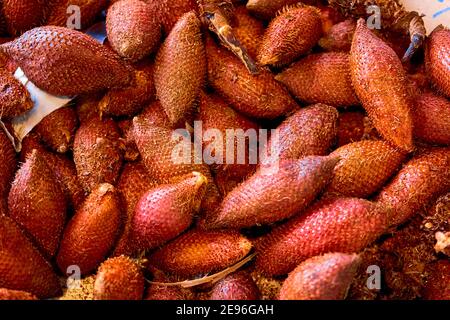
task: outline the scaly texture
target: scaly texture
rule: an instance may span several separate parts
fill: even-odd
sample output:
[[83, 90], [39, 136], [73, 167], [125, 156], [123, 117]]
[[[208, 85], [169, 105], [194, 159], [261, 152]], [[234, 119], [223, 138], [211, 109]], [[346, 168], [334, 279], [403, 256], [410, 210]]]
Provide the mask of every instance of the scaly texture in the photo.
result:
[[[187, 291], [178, 286], [169, 286], [154, 284], [149, 284], [146, 295], [144, 300], [165, 301], [188, 300], [188, 296]], [[154, 276], [152, 280], [155, 282], [170, 283], [170, 279], [160, 271], [156, 270], [151, 270], [151, 272]]]
[[103, 261], [114, 245], [121, 226], [121, 219], [120, 204], [115, 190], [113, 186], [109, 184], [101, 184], [90, 194], [83, 205], [69, 222], [64, 232], [57, 257], [57, 263], [61, 271], [65, 274], [70, 266], [75, 265], [80, 268], [81, 274], [85, 275], [95, 270], [102, 261]]
[[[203, 143], [203, 154], [211, 158], [206, 162], [213, 167], [218, 175], [232, 179], [241, 180], [253, 173], [256, 167], [256, 163], [250, 163], [251, 158], [248, 149], [252, 152], [257, 152], [257, 141], [253, 141], [238, 134], [243, 130], [244, 134], [253, 132], [255, 138], [257, 135], [258, 125], [254, 122], [230, 108], [224, 100], [220, 96], [203, 92], [200, 96], [200, 105], [199, 120], [201, 121], [203, 132], [210, 130], [219, 130], [223, 137], [216, 139], [212, 138], [209, 140], [205, 137], [207, 141], [197, 141], [196, 143]], [[230, 143], [234, 146], [234, 153], [233, 161], [227, 158], [227, 140], [230, 139]], [[240, 149], [239, 141], [245, 140], [245, 152]], [[244, 157], [242, 165], [237, 163], [243, 155]], [[236, 136], [232, 136], [231, 131], [226, 130], [234, 130]]]
[[24, 291], [13, 290], [2, 288], [0, 288], [0, 300], [37, 300], [37, 297], [34, 295]]
[[413, 109], [414, 131], [414, 136], [423, 141], [433, 144], [450, 145], [450, 101], [443, 97], [430, 93], [424, 93], [417, 97], [415, 108]]
[[2, 13], [6, 21], [7, 29], [10, 34], [14, 36], [20, 35], [22, 33], [35, 27], [37, 27], [43, 23], [46, 9], [46, 1], [42, 0], [2, 0]]
[[450, 148], [437, 149], [428, 151], [415, 157], [406, 164], [394, 178], [381, 192], [377, 198], [377, 202], [382, 206], [392, 211], [390, 226], [396, 226], [405, 222], [431, 201], [448, 191], [450, 187]]
[[450, 98], [450, 30], [442, 26], [438, 26], [428, 38], [425, 57], [427, 73], [430, 79], [442, 93]]
[[99, 107], [102, 113], [114, 116], [132, 116], [139, 112], [151, 101], [155, 99], [155, 89], [153, 77], [154, 68], [152, 63], [144, 62], [136, 66], [134, 79], [128, 87], [122, 88], [118, 88], [109, 90], [99, 103]]
[[331, 252], [353, 253], [360, 251], [375, 240], [386, 231], [388, 224], [388, 217], [385, 211], [369, 201], [355, 198], [327, 198], [320, 201], [305, 212], [273, 230], [259, 245], [256, 266], [259, 271], [269, 276], [287, 274], [303, 261], [315, 256]]
[[27, 89], [13, 76], [7, 71], [3, 69], [0, 69], [0, 119], [7, 119], [19, 116], [32, 109], [34, 104]]
[[85, 29], [89, 27], [101, 13], [101, 11], [105, 9], [108, 3], [108, 0], [52, 0], [53, 3], [50, 5], [47, 20], [45, 25], [51, 25], [64, 27], [71, 26], [76, 22], [73, 18], [74, 11], [67, 12], [70, 6], [78, 6], [80, 14], [79, 16], [81, 25], [80, 24], [81, 29]]
[[210, 300], [259, 300], [259, 290], [251, 276], [248, 272], [244, 271], [240, 271], [229, 275], [215, 284], [212, 290]]
[[269, 25], [264, 35], [259, 52], [258, 57], [259, 62], [263, 65], [280, 66], [289, 64], [312, 49], [317, 43], [322, 35], [322, 25], [320, 12], [317, 8], [310, 6], [299, 5], [283, 9], [278, 16], [273, 19]]
[[47, 262], [14, 222], [8, 216], [0, 215], [0, 287], [15, 290], [27, 291], [40, 298], [48, 298], [55, 297], [61, 294], [62, 292], [57, 276], [52, 269], [51, 265]]
[[36, 132], [47, 146], [58, 153], [66, 153], [71, 149], [78, 124], [78, 119], [75, 110], [71, 107], [63, 107], [48, 115], [34, 128], [34, 132]]
[[0, 45], [0, 51], [4, 52], [12, 58], [36, 86], [54, 95], [63, 96], [72, 96], [84, 93], [100, 91], [108, 88], [126, 86], [132, 79], [131, 68], [124, 62], [115, 53], [84, 33], [66, 28], [51, 26], [46, 26], [32, 29], [13, 41]]
[[186, 13], [193, 10], [197, 10], [197, 5], [195, 0], [160, 0], [156, 1], [150, 0], [145, 0], [152, 8], [152, 13], [157, 17], [159, 22], [162, 24], [163, 28], [165, 34], [168, 35], [179, 19]]
[[344, 300], [355, 275], [360, 262], [357, 254], [329, 253], [324, 255], [311, 258], [303, 262], [290, 273], [288, 277], [283, 283], [279, 297], [280, 300]]
[[137, 61], [152, 53], [158, 46], [161, 36], [161, 29], [159, 24], [153, 15], [151, 7], [143, 1], [137, 0], [121, 0], [110, 6], [107, 13], [106, 21], [106, 25], [108, 40], [114, 50], [122, 57], [133, 61]]
[[94, 286], [94, 300], [141, 300], [143, 296], [145, 280], [140, 267], [135, 261], [125, 256], [118, 256], [120, 257], [111, 258], [102, 263], [97, 273]]
[[334, 169], [334, 175], [327, 189], [328, 192], [339, 194], [343, 196], [352, 197], [366, 198], [379, 190], [396, 171], [405, 159], [407, 154], [383, 141], [361, 141], [342, 146], [331, 154], [340, 159]]
[[325, 36], [319, 40], [319, 45], [327, 51], [336, 51], [349, 52], [351, 48], [352, 41], [356, 28], [356, 24], [353, 19], [349, 19], [342, 22], [333, 25], [329, 32]]
[[16, 168], [17, 163], [15, 151], [10, 141], [2, 129], [0, 129], [0, 213], [2, 212], [6, 214], [8, 205], [7, 204], [7, 199], [10, 188], [14, 175]]
[[46, 256], [51, 257], [55, 255], [60, 241], [66, 219], [67, 207], [67, 202], [63, 191], [54, 174], [38, 151], [34, 150], [28, 157], [25, 162], [17, 172], [8, 197], [8, 204], [10, 217], [14, 219], [36, 242]]
[[137, 162], [135, 163], [127, 163], [124, 167], [118, 182], [117, 189], [121, 196], [121, 199], [125, 215], [123, 215], [123, 221], [124, 229], [118, 241], [113, 254], [114, 256], [125, 255], [132, 255], [134, 249], [130, 240], [131, 224], [135, 211], [136, 205], [144, 194], [149, 190], [157, 186], [157, 182], [149, 176], [145, 167], [142, 162]]
[[316, 155], [321, 156], [326, 155], [336, 139], [339, 114], [335, 108], [322, 104], [319, 104], [303, 108], [287, 118], [277, 129], [278, 133], [277, 139], [273, 141], [273, 137], [269, 142], [266, 148], [265, 156], [275, 157], [275, 159], [299, 159], [308, 156]]
[[[270, 20], [276, 16], [277, 12], [286, 6], [296, 4], [300, 1], [296, 0], [249, 0], [246, 6], [250, 13], [258, 17], [266, 20]], [[311, 4], [315, 4], [316, 0], [306, 0], [301, 3]]]
[[205, 232], [194, 230], [183, 235], [161, 248], [149, 257], [149, 264], [165, 272], [173, 273], [181, 277], [188, 278], [213, 272], [222, 270], [236, 263], [246, 256], [251, 251], [252, 243], [239, 233], [232, 231], [221, 231]]
[[201, 33], [201, 23], [194, 12], [189, 12], [182, 17], [173, 28], [161, 47], [156, 57], [154, 78], [157, 96], [167, 115], [172, 124], [176, 125], [186, 118], [187, 115], [193, 112], [194, 104], [197, 97], [205, 81], [207, 69], [205, 51]]
[[245, 6], [238, 6], [234, 11], [234, 18], [233, 31], [236, 37], [247, 51], [252, 58], [256, 58], [258, 53], [261, 42], [265, 31], [264, 24], [259, 20], [251, 16]]
[[206, 190], [207, 179], [197, 171], [183, 177], [176, 183], [159, 186], [149, 190], [144, 194], [136, 205], [135, 212], [131, 221], [131, 237], [134, 245], [137, 250], [142, 251], [150, 250], [162, 245], [166, 242], [175, 238], [191, 226], [195, 214], [199, 211], [202, 200]]
[[413, 102], [408, 90], [406, 74], [399, 58], [391, 48], [367, 28], [365, 20], [361, 19], [358, 22], [352, 45], [350, 57], [350, 66], [353, 85], [358, 96], [377, 130], [384, 138], [405, 151], [412, 151], [413, 147], [412, 137], [413, 127], [411, 114]]
[[150, 175], [156, 179], [159, 183], [169, 183], [179, 177], [195, 171], [204, 175], [208, 181], [207, 193], [202, 204], [202, 209], [207, 212], [213, 210], [217, 207], [220, 200], [219, 192], [215, 184], [208, 166], [202, 162], [194, 151], [194, 146], [189, 138], [178, 133], [174, 133], [171, 129], [156, 127], [149, 123], [144, 119], [140, 117], [135, 117], [133, 124], [133, 133], [136, 144], [140, 152], [144, 163]]
[[222, 48], [218, 48], [212, 39], [208, 38], [206, 44], [206, 48], [208, 63], [208, 76], [209, 84], [219, 93], [237, 110], [251, 117], [257, 118], [272, 119], [279, 117], [298, 107], [296, 103], [290, 96], [286, 89], [276, 82], [271, 72], [262, 69], [257, 75], [251, 75], [240, 61], [229, 52]]
[[285, 85], [292, 94], [296, 96], [299, 100], [309, 103], [322, 103], [333, 106], [349, 106], [358, 104], [358, 100], [352, 85], [349, 64], [349, 54], [333, 52], [327, 53], [312, 54], [294, 64], [276, 76], [275, 79]]
[[120, 135], [116, 123], [111, 119], [100, 120], [98, 117], [92, 117], [81, 125], [75, 134], [74, 149], [74, 160], [77, 170], [78, 177], [80, 182], [86, 191], [91, 191], [100, 183], [107, 183], [114, 184], [118, 178], [122, 164], [122, 153], [119, 139]]
[[24, 162], [34, 149], [38, 150], [43, 160], [53, 172], [66, 196], [66, 198], [70, 203], [72, 208], [75, 209], [79, 208], [84, 201], [85, 197], [84, 191], [78, 180], [77, 174], [74, 162], [65, 155], [54, 154], [54, 153], [48, 151], [41, 145], [37, 136], [31, 133], [26, 136], [22, 142], [22, 149], [20, 155], [20, 161]]
[[262, 224], [269, 224], [289, 218], [307, 208], [331, 180], [334, 167], [339, 158], [334, 157], [320, 157], [312, 156], [297, 160], [282, 160], [278, 163], [267, 167], [261, 166], [255, 174], [228, 194], [223, 201], [217, 216], [211, 224], [211, 227], [244, 228]]

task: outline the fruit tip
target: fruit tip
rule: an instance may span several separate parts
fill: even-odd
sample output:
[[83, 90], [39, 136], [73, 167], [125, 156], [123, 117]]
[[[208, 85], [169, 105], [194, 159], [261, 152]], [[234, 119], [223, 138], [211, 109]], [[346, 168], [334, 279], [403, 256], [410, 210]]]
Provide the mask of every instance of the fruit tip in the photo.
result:
[[114, 186], [108, 183], [104, 183], [100, 185], [98, 190], [99, 190], [100, 195], [104, 195], [108, 193], [109, 192], [113, 192], [114, 188]]

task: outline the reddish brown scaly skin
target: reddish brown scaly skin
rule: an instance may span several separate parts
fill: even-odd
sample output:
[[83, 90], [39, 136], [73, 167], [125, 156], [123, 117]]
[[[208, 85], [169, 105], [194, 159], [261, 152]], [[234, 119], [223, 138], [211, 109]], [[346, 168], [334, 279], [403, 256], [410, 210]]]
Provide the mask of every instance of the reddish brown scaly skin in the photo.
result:
[[53, 4], [50, 5], [48, 15], [46, 22], [46, 25], [52, 25], [56, 26], [67, 27], [68, 23], [72, 23], [74, 22], [70, 19], [73, 14], [72, 10], [68, 13], [69, 6], [78, 6], [80, 10], [81, 28], [82, 29], [88, 28], [108, 5], [108, 0], [53, 0]]
[[0, 208], [1, 208], [0, 212], [4, 212], [6, 214], [8, 206], [7, 203], [7, 199], [11, 184], [13, 180], [16, 167], [17, 163], [15, 151], [10, 141], [2, 129], [0, 129]]
[[116, 123], [110, 119], [101, 120], [95, 116], [81, 124], [75, 135], [74, 148], [74, 160], [77, 170], [78, 177], [80, 182], [86, 191], [91, 191], [100, 183], [106, 183], [115, 184], [118, 178], [122, 164], [122, 153], [119, 139], [120, 135]]
[[157, 186], [156, 181], [149, 176], [145, 167], [140, 161], [135, 163], [128, 163], [125, 165], [118, 182], [117, 189], [121, 196], [121, 199], [124, 210], [123, 221], [124, 229], [118, 241], [115, 249], [113, 255], [118, 256], [123, 254], [132, 256], [134, 249], [130, 240], [131, 224], [135, 211], [135, 207], [143, 195], [149, 190]]
[[286, 89], [276, 82], [272, 74], [266, 70], [262, 70], [256, 75], [251, 75], [244, 66], [234, 55], [223, 48], [219, 48], [210, 37], [206, 43], [206, 49], [208, 61], [208, 76], [209, 84], [219, 93], [238, 111], [250, 117], [268, 119], [273, 119], [281, 116], [298, 107], [296, 103], [290, 96]]
[[277, 128], [278, 132], [278, 142], [274, 145], [271, 139], [266, 148], [267, 155], [277, 155], [279, 159], [299, 159], [303, 157], [315, 155], [326, 155], [336, 138], [339, 114], [335, 108], [322, 104], [318, 104], [301, 109], [289, 117]]
[[0, 118], [5, 119], [12, 118], [21, 115], [25, 113], [33, 108], [34, 104], [27, 89], [15, 78], [10, 73], [10, 72], [0, 68]]
[[[248, 152], [250, 143], [246, 140], [246, 155], [244, 164], [237, 164], [238, 160], [238, 141], [234, 138], [234, 149], [235, 153], [234, 160], [235, 164], [227, 163], [227, 130], [242, 130], [246, 132], [253, 129], [256, 134], [259, 126], [254, 122], [230, 108], [220, 96], [203, 92], [200, 95], [200, 105], [199, 120], [202, 121], [202, 127], [204, 131], [211, 129], [219, 130], [223, 136], [223, 140], [219, 141], [208, 141], [203, 143], [204, 154], [215, 156], [222, 160], [222, 164], [211, 164], [218, 174], [239, 180], [248, 176], [254, 172], [257, 164], [250, 164]], [[222, 152], [222, 157], [219, 156]]]
[[[293, 5], [298, 3], [300, 1], [294, 0], [249, 0], [246, 6], [250, 13], [256, 16], [265, 20], [270, 20], [275, 17], [278, 11], [289, 5]], [[306, 1], [302, 1], [302, 3], [309, 4], [315, 4], [316, 0], [308, 0]]]
[[163, 271], [175, 274], [181, 277], [188, 278], [198, 275], [210, 273], [224, 269], [236, 263], [246, 256], [251, 251], [252, 243], [239, 233], [232, 231], [212, 231], [206, 232], [194, 230], [186, 233], [164, 246], [149, 257], [149, 265]]
[[450, 261], [446, 260], [439, 260], [428, 267], [430, 274], [424, 287], [422, 291], [422, 297], [426, 300], [450, 300]]
[[[162, 301], [177, 300], [188, 300], [189, 296], [187, 292], [178, 286], [166, 286], [155, 284], [150, 284], [148, 288], [146, 293], [145, 300], [152, 300], [157, 301], [164, 300]], [[153, 282], [170, 283], [170, 281], [167, 276], [166, 276], [161, 272], [156, 270], [152, 270], [152, 273], [154, 273]]]
[[12, 35], [17, 36], [24, 32], [40, 25], [43, 23], [46, 9], [46, 2], [43, 0], [4, 0], [2, 3], [2, 13], [5, 18], [8, 32]]
[[[111, 50], [100, 44], [96, 40], [81, 32], [61, 27], [45, 26], [32, 29], [13, 41], [0, 45], [0, 51], [4, 52], [12, 58], [36, 86], [51, 94], [61, 96], [72, 96], [80, 94], [94, 92], [114, 87], [126, 86], [132, 79], [131, 68], [116, 54]], [[47, 58], [42, 59], [43, 55]]]
[[248, 272], [244, 271], [240, 271], [229, 275], [220, 281], [214, 286], [212, 290], [210, 300], [259, 300], [259, 290], [251, 276]]
[[63, 274], [66, 274], [69, 266], [75, 265], [79, 267], [82, 274], [88, 274], [97, 268], [99, 264], [103, 261], [114, 245], [121, 226], [121, 219], [120, 204], [115, 190], [113, 186], [109, 184], [101, 184], [89, 195], [83, 205], [69, 222], [64, 232], [57, 257], [57, 263]]
[[72, 208], [76, 209], [79, 208], [84, 201], [85, 197], [84, 191], [78, 180], [77, 174], [74, 162], [65, 155], [55, 154], [46, 150], [40, 143], [38, 137], [33, 134], [28, 134], [22, 142], [22, 149], [20, 155], [20, 161], [24, 162], [34, 149], [38, 150], [40, 155], [44, 161], [53, 172], [66, 196], [66, 198], [70, 203]]
[[209, 227], [243, 228], [263, 224], [269, 224], [289, 218], [307, 208], [331, 180], [334, 167], [338, 158], [310, 156], [299, 160], [282, 160], [272, 167], [260, 167], [256, 173], [228, 194], [223, 201], [217, 216]]
[[238, 6], [234, 11], [234, 18], [233, 31], [236, 37], [247, 51], [252, 58], [256, 58], [258, 53], [259, 48], [265, 31], [264, 24], [259, 20], [251, 16], [245, 6]]
[[201, 33], [201, 22], [194, 12], [189, 12], [181, 17], [170, 33], [158, 52], [155, 63], [155, 70], [154, 77], [157, 96], [167, 115], [171, 123], [175, 125], [185, 120], [186, 114], [192, 113], [195, 101], [199, 93], [205, 82], [206, 74], [206, 59], [204, 46]]
[[398, 169], [406, 157], [405, 153], [384, 141], [361, 141], [352, 143], [339, 148], [331, 154], [340, 159], [334, 169], [334, 175], [327, 189], [328, 192], [343, 195], [341, 196], [366, 198], [373, 194], [385, 185], [388, 180]]
[[448, 62], [450, 51], [450, 30], [442, 26], [438, 26], [428, 38], [428, 41], [426, 45], [425, 57], [427, 73], [430, 79], [441, 92], [448, 97], [450, 97], [450, 66]]
[[[172, 129], [163, 128], [154, 126], [145, 119], [140, 117], [136, 117], [133, 122], [133, 133], [136, 144], [140, 152], [144, 163], [150, 175], [156, 179], [160, 184], [173, 182], [173, 180], [179, 177], [195, 171], [204, 175], [208, 181], [207, 193], [202, 204], [202, 209], [206, 212], [212, 211], [218, 206], [220, 199], [220, 195], [212, 177], [208, 166], [202, 162], [196, 163], [199, 159], [194, 152], [194, 147], [190, 140], [178, 138], [172, 141], [173, 133]], [[187, 150], [187, 158], [177, 159], [172, 159], [174, 150], [181, 150]], [[178, 157], [179, 153], [175, 152], [174, 154]]]
[[197, 10], [197, 5], [195, 0], [159, 0], [161, 1], [146, 0], [147, 3], [152, 7], [152, 11], [162, 25], [165, 35], [168, 35], [172, 29], [181, 17], [186, 13], [193, 10]]
[[414, 128], [414, 136], [419, 140], [433, 144], [450, 145], [450, 101], [443, 97], [430, 93], [425, 93], [418, 96], [416, 102], [413, 112]]
[[42, 256], [39, 252], [22, 232], [18, 226], [8, 216], [0, 215], [0, 287], [16, 290], [26, 291], [40, 298], [47, 298], [59, 296], [62, 292], [60, 286], [59, 281], [51, 266]]
[[259, 245], [256, 266], [259, 271], [269, 276], [287, 274], [303, 261], [312, 257], [330, 252], [354, 253], [360, 251], [375, 240], [386, 231], [388, 223], [388, 217], [385, 211], [369, 201], [355, 198], [327, 198], [320, 201], [305, 212], [273, 230]]
[[351, 255], [342, 253], [329, 253], [322, 256], [317, 256], [309, 259], [303, 262], [290, 273], [288, 277], [283, 283], [279, 296], [279, 300], [344, 300], [355, 275], [360, 262], [359, 257], [355, 254]]
[[144, 289], [145, 280], [140, 266], [133, 260], [125, 256], [118, 256], [120, 257], [111, 258], [102, 263], [98, 270], [94, 286], [94, 300], [142, 300]]
[[350, 67], [353, 86], [363, 106], [368, 113], [375, 127], [384, 138], [405, 151], [412, 151], [414, 147], [412, 140], [413, 125], [411, 112], [414, 102], [409, 94], [406, 74], [399, 58], [390, 47], [367, 28], [365, 20], [361, 19], [358, 23], [352, 45], [350, 57]]
[[27, 292], [24, 291], [12, 290], [4, 288], [0, 288], [0, 300], [38, 300], [36, 296]]
[[58, 247], [66, 220], [67, 206], [65, 195], [53, 172], [46, 163], [44, 158], [40, 155], [39, 151], [35, 150], [27, 157], [25, 162], [17, 172], [8, 197], [8, 205], [10, 217], [16, 221], [36, 242], [40, 249], [44, 252], [46, 256], [51, 257], [55, 255]]
[[100, 102], [99, 107], [102, 112], [108, 115], [117, 116], [132, 116], [141, 111], [146, 104], [155, 99], [155, 92], [156, 94], [153, 78], [153, 73], [154, 71], [153, 64], [146, 61], [136, 66], [136, 69], [134, 79], [129, 87], [112, 89], [104, 96]]
[[288, 7], [280, 11], [279, 15], [272, 20], [265, 33], [261, 44], [258, 56], [259, 63], [263, 65], [280, 66], [289, 64], [312, 49], [317, 43], [322, 35], [322, 26], [320, 12], [317, 8], [309, 6], [297, 5], [298, 6]]
[[369, 119], [363, 112], [355, 111], [345, 111], [340, 114], [339, 119], [339, 126], [337, 136], [338, 136], [337, 147], [341, 147], [353, 142], [357, 142], [366, 139], [375, 140], [379, 138], [378, 134], [371, 124]]
[[289, 68], [279, 74], [274, 78], [286, 86], [290, 92], [300, 100], [311, 104], [316, 103], [322, 103], [333, 106], [349, 106], [358, 104], [358, 100], [352, 85], [349, 66], [349, 55], [345, 53], [332, 52], [326, 53], [312, 54], [294, 64]]
[[324, 37], [319, 40], [319, 45], [327, 51], [336, 51], [349, 52], [351, 48], [352, 41], [354, 33], [356, 29], [356, 24], [353, 19], [349, 19], [342, 22], [340, 22], [332, 26], [328, 33]]
[[121, 133], [121, 137], [124, 143], [124, 149], [125, 147], [124, 156], [124, 160], [129, 162], [133, 162], [138, 160], [140, 156], [139, 152], [135, 143], [134, 138], [132, 134], [132, 128], [133, 124], [131, 119], [123, 119], [116, 122], [119, 128]]
[[390, 223], [391, 226], [396, 226], [405, 222], [431, 201], [448, 191], [450, 187], [450, 148], [436, 148], [438, 149], [426, 151], [422, 154], [418, 155], [408, 162], [405, 165], [393, 179], [381, 192], [377, 198], [377, 202], [382, 206], [392, 211], [392, 215]]
[[106, 22], [107, 33], [109, 42], [115, 51], [122, 57], [133, 61], [137, 61], [153, 52], [159, 44], [161, 36], [161, 28], [159, 23], [152, 13], [152, 8], [144, 2], [139, 0], [121, 0], [110, 6], [107, 13]]
[[63, 107], [46, 116], [34, 129], [34, 132], [36, 132], [47, 146], [58, 153], [66, 153], [71, 149], [76, 131], [78, 126], [78, 120], [76, 112], [72, 107]]
[[199, 211], [203, 196], [205, 195], [207, 180], [203, 175], [197, 172], [194, 172], [181, 178], [177, 183], [162, 185], [149, 190], [141, 197], [135, 208], [135, 212], [131, 221], [131, 237], [134, 247], [140, 251], [145, 251], [153, 249], [175, 238], [191, 226], [195, 214]]

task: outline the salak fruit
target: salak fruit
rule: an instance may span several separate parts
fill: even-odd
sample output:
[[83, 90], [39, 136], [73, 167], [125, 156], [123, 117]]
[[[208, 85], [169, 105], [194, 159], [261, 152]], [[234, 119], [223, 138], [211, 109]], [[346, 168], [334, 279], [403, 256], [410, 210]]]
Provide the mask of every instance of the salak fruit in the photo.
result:
[[144, 289], [145, 280], [140, 266], [135, 261], [128, 257], [124, 256], [118, 256], [120, 257], [111, 258], [102, 263], [98, 270], [95, 281], [94, 288], [94, 300], [142, 300]]
[[40, 298], [49, 298], [59, 296], [62, 292], [58, 278], [51, 266], [42, 256], [14, 222], [8, 216], [0, 215], [0, 287], [15, 290], [27, 291]]
[[294, 6], [285, 8], [270, 23], [265, 33], [259, 50], [258, 59], [261, 65], [281, 66], [289, 64], [312, 49], [319, 40], [322, 34], [322, 26], [320, 12], [317, 8], [299, 4]]
[[430, 79], [441, 92], [448, 97], [450, 97], [450, 65], [448, 61], [450, 54], [450, 30], [442, 26], [438, 26], [429, 37], [426, 46], [426, 51], [425, 58], [427, 73]]
[[85, 202], [68, 223], [64, 232], [57, 257], [57, 264], [64, 275], [69, 271], [68, 268], [72, 266], [78, 266], [82, 275], [87, 274], [95, 270], [110, 252], [114, 245], [121, 226], [121, 220], [120, 203], [115, 188], [109, 184], [99, 184], [87, 198]]
[[321, 200], [306, 211], [285, 223], [273, 229], [258, 246], [258, 254], [256, 262], [256, 269], [269, 276], [287, 274], [303, 261], [314, 256], [332, 252], [353, 253], [358, 252], [374, 241], [387, 230], [388, 222], [388, 215], [384, 209], [369, 201], [355, 198], [339, 198], [329, 197]]
[[349, 55], [345, 53], [332, 52], [326, 53], [312, 54], [294, 64], [276, 76], [275, 79], [285, 85], [292, 94], [302, 101], [309, 103], [322, 103], [333, 106], [349, 106], [358, 104], [358, 100], [352, 85], [349, 64]]
[[161, 29], [159, 24], [152, 13], [150, 6], [144, 2], [139, 0], [122, 0], [116, 2], [110, 6], [107, 13], [106, 22], [108, 41], [116, 52], [122, 57], [134, 61], [138, 61], [151, 53], [158, 47], [161, 36]]
[[193, 230], [186, 233], [164, 246], [149, 257], [149, 265], [163, 271], [175, 274], [181, 277], [189, 278], [195, 276], [220, 271], [235, 264], [246, 256], [250, 251], [252, 246], [251, 242], [239, 233], [234, 231], [203, 231]]
[[312, 156], [297, 160], [280, 160], [279, 163], [267, 166], [261, 166], [256, 173], [228, 194], [222, 202], [218, 213], [210, 223], [209, 227], [218, 228], [241, 228], [264, 224], [268, 224], [289, 218], [307, 208], [331, 180], [334, 167], [339, 159], [335, 157], [325, 157]]
[[55, 255], [59, 244], [66, 220], [67, 206], [65, 195], [53, 172], [47, 165], [45, 161], [37, 150], [33, 150], [24, 163], [17, 172], [8, 197], [8, 204], [10, 216], [35, 240], [39, 247], [44, 252], [46, 256], [51, 257]]
[[279, 297], [280, 300], [341, 300], [345, 299], [346, 295], [356, 273], [360, 260], [356, 254], [333, 253], [329, 253], [322, 256], [317, 256], [309, 259], [303, 262], [290, 273], [288, 277], [283, 283]]
[[29, 93], [27, 89], [12, 75], [7, 71], [3, 69], [0, 69], [0, 119], [7, 119], [15, 117], [23, 114], [28, 111], [32, 109], [34, 105]]
[[248, 272], [244, 271], [240, 271], [229, 275], [215, 284], [212, 290], [210, 300], [259, 300], [259, 290], [251, 276]]
[[53, 26], [45, 26], [32, 29], [13, 41], [0, 45], [0, 52], [6, 53], [24, 72], [28, 79], [38, 87], [47, 92], [59, 96], [73, 96], [84, 93], [100, 91], [107, 88], [127, 86], [133, 78], [132, 69], [111, 50], [100, 44], [94, 39], [84, 33], [66, 28]]
[[394, 51], [371, 31], [367, 28], [365, 19], [359, 19], [353, 40], [350, 57], [350, 67], [353, 85], [358, 96], [377, 130], [384, 138], [405, 151], [412, 151], [414, 147], [412, 139], [413, 135], [412, 110], [414, 102], [408, 91], [407, 79], [405, 71], [400, 60]]
[[197, 172], [194, 172], [186, 176], [180, 178], [178, 182], [172, 184], [162, 185], [147, 191], [141, 198], [137, 204], [131, 222], [131, 235], [132, 241], [137, 250], [142, 251], [153, 249], [176, 237], [190, 227], [194, 219], [194, 215], [199, 211], [206, 188], [207, 180], [203, 175]]
[[193, 113], [194, 104], [197, 97], [205, 82], [206, 76], [206, 62], [205, 49], [201, 33], [201, 22], [194, 12], [189, 12], [182, 17], [173, 28], [161, 47], [156, 57], [154, 78], [157, 96], [167, 115], [172, 124], [176, 125], [186, 118], [186, 114]]

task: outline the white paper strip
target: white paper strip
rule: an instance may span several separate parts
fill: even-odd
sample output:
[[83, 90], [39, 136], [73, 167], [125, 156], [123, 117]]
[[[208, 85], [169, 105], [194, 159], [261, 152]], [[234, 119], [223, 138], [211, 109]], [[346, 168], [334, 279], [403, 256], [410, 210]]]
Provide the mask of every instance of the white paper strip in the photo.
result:
[[416, 11], [421, 14], [425, 14], [424, 20], [425, 24], [428, 34], [432, 32], [435, 28], [437, 26], [441, 24], [445, 26], [450, 27], [450, 0], [402, 0], [403, 4], [408, 11]]

